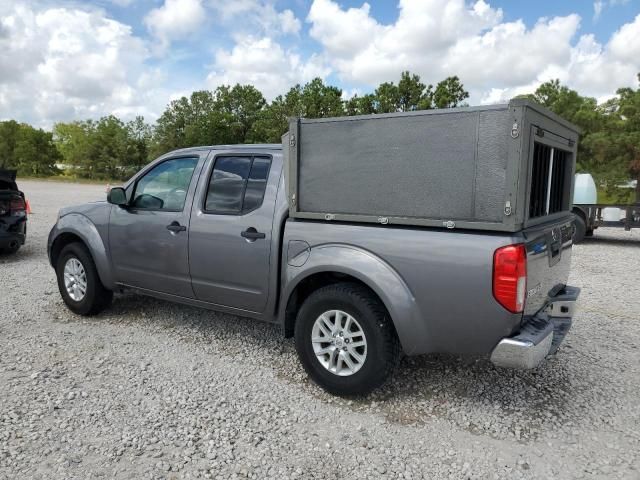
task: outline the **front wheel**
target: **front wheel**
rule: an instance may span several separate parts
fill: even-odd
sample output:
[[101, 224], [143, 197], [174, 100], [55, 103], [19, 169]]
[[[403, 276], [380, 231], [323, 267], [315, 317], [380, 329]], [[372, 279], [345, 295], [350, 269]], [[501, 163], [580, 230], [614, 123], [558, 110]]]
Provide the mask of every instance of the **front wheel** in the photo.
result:
[[390, 376], [398, 362], [400, 350], [398, 338], [386, 310], [380, 301], [371, 291], [360, 285], [349, 283], [339, 283], [320, 288], [311, 294], [304, 302], [298, 313], [295, 326], [295, 342], [298, 355], [303, 366], [311, 378], [319, 385], [330, 393], [338, 395], [364, 395], [379, 387]]
[[67, 307], [75, 313], [87, 316], [97, 314], [110, 304], [113, 296], [113, 292], [105, 288], [100, 279], [94, 261], [85, 246], [79, 243], [72, 243], [65, 246], [60, 253], [56, 267], [57, 281], [60, 293]]

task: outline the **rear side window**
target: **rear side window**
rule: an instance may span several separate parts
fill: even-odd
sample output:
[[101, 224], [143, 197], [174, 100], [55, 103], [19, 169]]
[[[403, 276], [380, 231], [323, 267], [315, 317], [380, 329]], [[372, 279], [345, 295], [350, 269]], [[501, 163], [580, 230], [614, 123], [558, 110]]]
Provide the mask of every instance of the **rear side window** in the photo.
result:
[[264, 196], [271, 161], [269, 158], [248, 156], [216, 157], [214, 168], [210, 178], [205, 204], [205, 212], [209, 213], [238, 215], [247, 213], [258, 208], [262, 203]]

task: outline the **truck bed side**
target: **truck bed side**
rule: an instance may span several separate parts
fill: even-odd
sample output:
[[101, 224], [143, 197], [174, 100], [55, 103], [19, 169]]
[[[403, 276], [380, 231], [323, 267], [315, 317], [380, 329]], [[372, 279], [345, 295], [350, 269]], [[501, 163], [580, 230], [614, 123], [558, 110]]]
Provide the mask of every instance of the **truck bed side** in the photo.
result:
[[[324, 268], [355, 276], [379, 293], [391, 314], [396, 296], [384, 294], [395, 287], [393, 274], [383, 280], [381, 273], [385, 268], [393, 272], [408, 291], [411, 305], [404, 308], [395, 308], [410, 318], [392, 318], [406, 354], [416, 354], [435, 352], [466, 353], [489, 353], [499, 340], [517, 330], [522, 320], [522, 314], [512, 314], [496, 302], [492, 293], [493, 254], [496, 248], [523, 240], [506, 234], [473, 232], [294, 220], [290, 218], [286, 224], [283, 245], [283, 286], [289, 287], [308, 275], [316, 274]], [[353, 266], [349, 266], [349, 256], [342, 253], [346, 249], [365, 253]], [[333, 262], [327, 254], [332, 248], [334, 253]]]

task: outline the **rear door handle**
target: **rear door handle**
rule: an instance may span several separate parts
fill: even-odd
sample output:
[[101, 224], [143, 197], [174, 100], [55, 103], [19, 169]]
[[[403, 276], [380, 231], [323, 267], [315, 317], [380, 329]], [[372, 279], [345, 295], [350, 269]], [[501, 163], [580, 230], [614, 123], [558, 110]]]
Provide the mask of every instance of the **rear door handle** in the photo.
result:
[[245, 238], [250, 240], [263, 239], [266, 237], [265, 233], [259, 232], [253, 227], [249, 227], [244, 231], [241, 232], [241, 236]]
[[175, 221], [165, 227], [169, 230], [174, 233], [183, 232], [181, 231], [186, 231], [186, 226], [184, 226], [180, 225], [177, 221]]

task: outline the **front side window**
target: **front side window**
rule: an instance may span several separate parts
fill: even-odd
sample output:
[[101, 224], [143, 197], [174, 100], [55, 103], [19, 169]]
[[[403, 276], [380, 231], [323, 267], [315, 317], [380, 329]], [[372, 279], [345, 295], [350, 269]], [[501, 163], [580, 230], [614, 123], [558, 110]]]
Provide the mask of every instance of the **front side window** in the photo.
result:
[[160, 163], [144, 175], [136, 184], [132, 204], [133, 208], [156, 210], [179, 211], [183, 210], [188, 190], [194, 170], [198, 162], [198, 157], [172, 159]]
[[205, 204], [205, 211], [210, 213], [225, 214], [244, 214], [256, 209], [261, 205], [264, 197], [270, 164], [270, 159], [265, 157], [238, 156], [234, 157], [217, 157], [209, 183]]

